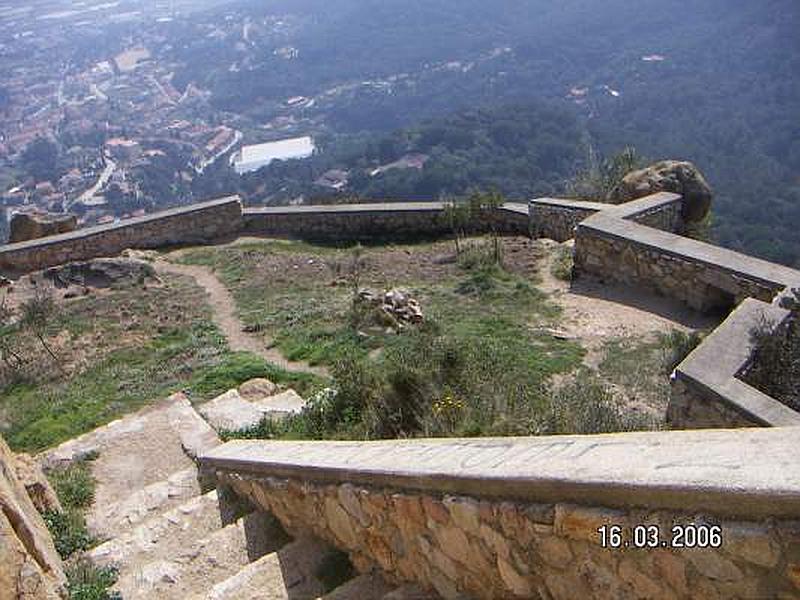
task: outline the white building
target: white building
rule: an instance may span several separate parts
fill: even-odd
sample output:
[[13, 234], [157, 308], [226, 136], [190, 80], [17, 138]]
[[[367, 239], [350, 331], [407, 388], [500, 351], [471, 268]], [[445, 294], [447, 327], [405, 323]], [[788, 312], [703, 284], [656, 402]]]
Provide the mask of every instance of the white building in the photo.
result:
[[231, 162], [238, 174], [242, 174], [254, 171], [268, 165], [274, 160], [282, 160], [306, 158], [311, 156], [315, 149], [314, 141], [310, 136], [306, 136], [255, 145], [245, 146], [231, 156]]

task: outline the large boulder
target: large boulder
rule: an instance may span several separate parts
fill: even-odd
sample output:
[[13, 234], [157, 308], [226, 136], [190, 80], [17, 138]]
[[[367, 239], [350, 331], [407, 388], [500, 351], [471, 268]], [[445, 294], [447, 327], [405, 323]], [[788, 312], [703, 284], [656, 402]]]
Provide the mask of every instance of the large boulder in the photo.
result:
[[28, 470], [18, 464], [18, 459], [0, 437], [0, 596], [24, 600], [54, 600], [64, 596], [66, 580], [60, 560], [51, 537], [41, 516], [34, 505], [23, 482], [17, 477], [18, 470]]
[[66, 214], [56, 214], [41, 212], [34, 213], [16, 213], [11, 217], [9, 243], [15, 243], [73, 231], [77, 228], [78, 223], [76, 215]]
[[654, 164], [644, 169], [633, 171], [624, 177], [622, 181], [609, 195], [607, 199], [614, 203], [623, 203], [659, 192], [672, 192], [683, 196], [683, 204], [682, 215], [684, 223], [697, 223], [705, 218], [711, 207], [713, 192], [701, 173], [691, 162], [666, 160]]

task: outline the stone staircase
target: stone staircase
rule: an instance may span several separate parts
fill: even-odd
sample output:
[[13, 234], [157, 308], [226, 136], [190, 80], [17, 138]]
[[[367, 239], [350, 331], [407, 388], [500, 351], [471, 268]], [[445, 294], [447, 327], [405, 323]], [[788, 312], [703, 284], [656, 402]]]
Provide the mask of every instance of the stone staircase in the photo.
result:
[[341, 582], [351, 570], [343, 555], [316, 538], [291, 539], [273, 516], [256, 510], [222, 491], [202, 488], [194, 457], [220, 444], [217, 431], [251, 426], [265, 416], [276, 418], [302, 408], [302, 399], [292, 391], [280, 391], [264, 380], [247, 383], [194, 410], [187, 398], [180, 394], [69, 441], [38, 456], [44, 466], [87, 458], [94, 460], [92, 469], [96, 482], [95, 500], [86, 517], [92, 534], [104, 541], [89, 552], [87, 557], [98, 566], [116, 566], [120, 573], [114, 588], [126, 600], [151, 598], [205, 600], [354, 599], [421, 600], [435, 598], [414, 586], [395, 588], [376, 573], [356, 576], [337, 586], [330, 581]]

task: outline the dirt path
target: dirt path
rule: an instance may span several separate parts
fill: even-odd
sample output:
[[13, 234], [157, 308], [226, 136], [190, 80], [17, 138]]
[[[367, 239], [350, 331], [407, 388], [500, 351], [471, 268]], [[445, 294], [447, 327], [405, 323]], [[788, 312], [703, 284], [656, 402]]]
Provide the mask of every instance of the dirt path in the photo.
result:
[[659, 333], [666, 333], [673, 329], [685, 332], [707, 328], [717, 325], [717, 319], [698, 314], [675, 301], [638, 288], [608, 284], [588, 279], [572, 283], [560, 280], [552, 275], [551, 269], [561, 244], [547, 240], [541, 240], [545, 257], [541, 264], [539, 288], [564, 310], [559, 327], [571, 336], [580, 339], [588, 352], [585, 361], [588, 366], [595, 367], [602, 358], [602, 349], [605, 342], [614, 338], [637, 337], [645, 339]]
[[235, 311], [235, 302], [233, 296], [208, 267], [172, 263], [165, 260], [158, 260], [155, 264], [156, 272], [161, 273], [190, 276], [207, 292], [214, 322], [220, 329], [227, 340], [232, 351], [247, 351], [262, 357], [267, 361], [287, 371], [294, 372], [305, 372], [325, 377], [329, 376], [327, 369], [303, 362], [289, 361], [275, 348], [270, 347], [270, 341], [244, 331], [244, 326]]

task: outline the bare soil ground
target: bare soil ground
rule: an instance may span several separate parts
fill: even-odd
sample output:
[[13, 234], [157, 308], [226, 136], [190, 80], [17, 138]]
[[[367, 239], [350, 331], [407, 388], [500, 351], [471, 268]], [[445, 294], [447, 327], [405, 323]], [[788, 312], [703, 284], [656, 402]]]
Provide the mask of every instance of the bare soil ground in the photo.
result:
[[569, 335], [580, 340], [588, 352], [585, 361], [588, 366], [596, 368], [603, 357], [603, 346], [610, 340], [617, 338], [633, 338], [653, 340], [656, 334], [676, 330], [684, 332], [702, 330], [716, 326], [718, 319], [700, 314], [675, 301], [638, 288], [603, 283], [590, 279], [570, 282], [557, 279], [552, 273], [553, 263], [559, 244], [550, 240], [538, 240], [538, 244], [543, 258], [538, 272], [541, 282], [538, 287], [564, 310], [560, 327]]

